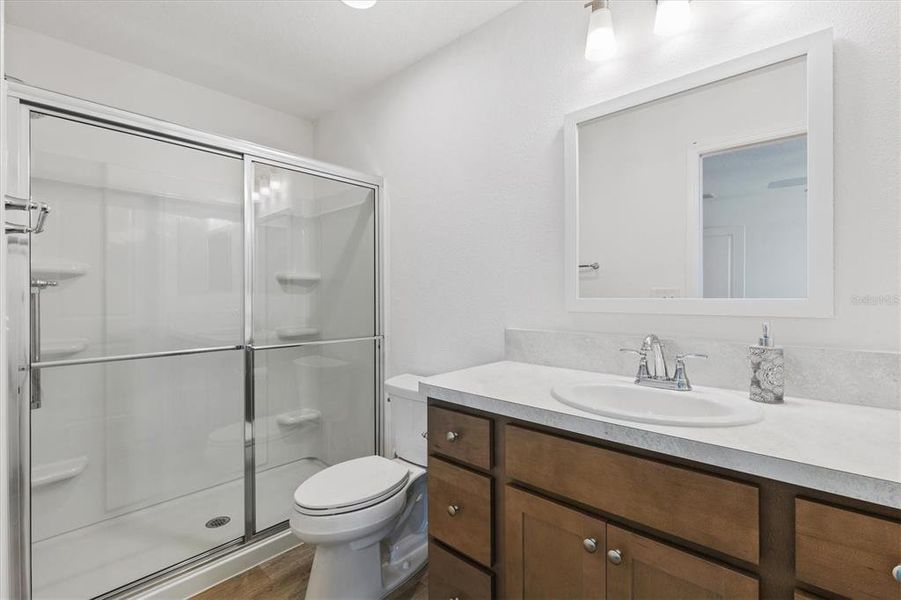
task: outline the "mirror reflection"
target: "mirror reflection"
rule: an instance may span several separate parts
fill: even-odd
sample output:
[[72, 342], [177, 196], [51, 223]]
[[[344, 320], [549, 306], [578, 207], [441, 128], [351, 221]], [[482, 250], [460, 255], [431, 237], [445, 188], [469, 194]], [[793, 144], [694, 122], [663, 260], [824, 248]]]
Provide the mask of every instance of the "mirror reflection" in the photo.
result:
[[578, 125], [578, 245], [579, 291], [582, 298], [805, 298], [808, 294], [807, 104], [806, 59], [801, 57], [605, 115]]
[[706, 298], [792, 298], [806, 296], [807, 268], [806, 261], [807, 153], [806, 136], [802, 135], [775, 141], [706, 154], [701, 157], [702, 181], [702, 206], [701, 275], [698, 287]]

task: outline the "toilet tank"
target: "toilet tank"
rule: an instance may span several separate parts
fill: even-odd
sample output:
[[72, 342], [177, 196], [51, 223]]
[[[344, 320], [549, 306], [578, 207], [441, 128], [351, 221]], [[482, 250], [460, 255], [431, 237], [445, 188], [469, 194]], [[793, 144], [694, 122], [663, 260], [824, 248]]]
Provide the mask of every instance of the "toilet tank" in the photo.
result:
[[425, 377], [411, 374], [405, 374], [389, 378], [385, 383], [386, 392], [390, 405], [390, 415], [394, 449], [398, 457], [409, 462], [425, 467], [427, 463], [427, 441], [424, 434], [427, 430], [427, 405], [424, 399], [419, 396], [418, 389], [418, 382]]

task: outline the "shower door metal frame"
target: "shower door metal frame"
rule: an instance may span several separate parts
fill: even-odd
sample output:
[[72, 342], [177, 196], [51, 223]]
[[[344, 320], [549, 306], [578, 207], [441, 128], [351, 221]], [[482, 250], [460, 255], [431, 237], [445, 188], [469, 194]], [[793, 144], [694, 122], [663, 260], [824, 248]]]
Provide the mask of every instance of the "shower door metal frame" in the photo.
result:
[[[27, 335], [9, 340], [9, 364], [1, 367], [19, 375], [8, 380], [8, 406], [4, 408], [10, 417], [10, 467], [8, 477], [11, 521], [20, 523], [19, 529], [10, 532], [11, 574], [19, 584], [19, 597], [31, 598], [30, 445], [30, 367], [42, 368], [224, 351], [244, 351], [244, 536], [103, 594], [100, 598], [120, 597], [144, 591], [286, 529], [288, 525], [284, 522], [262, 531], [256, 531], [253, 353], [257, 350], [369, 340], [373, 341], [375, 356], [374, 453], [383, 454], [384, 408], [384, 346], [385, 306], [383, 297], [385, 205], [382, 195], [382, 178], [238, 139], [207, 133], [161, 120], [15, 82], [7, 81], [8, 121], [3, 127], [8, 140], [10, 171], [16, 174], [8, 187], [7, 194], [30, 198], [30, 116], [32, 111], [142, 137], [242, 159], [244, 171], [243, 209], [242, 213], [244, 270], [243, 303], [243, 344], [104, 357], [40, 362], [29, 365], [27, 359]], [[375, 328], [372, 336], [354, 338], [259, 346], [253, 345], [253, 163], [266, 164], [370, 189], [373, 193], [374, 213]], [[4, 272], [0, 292], [7, 295], [10, 284]], [[27, 307], [8, 307], [11, 314], [28, 314]]]

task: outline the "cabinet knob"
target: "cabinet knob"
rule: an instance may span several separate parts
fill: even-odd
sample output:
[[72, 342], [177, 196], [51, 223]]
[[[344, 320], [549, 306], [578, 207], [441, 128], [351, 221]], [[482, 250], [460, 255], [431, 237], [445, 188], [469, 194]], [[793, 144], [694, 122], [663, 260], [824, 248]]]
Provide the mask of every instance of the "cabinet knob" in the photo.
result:
[[447, 511], [450, 516], [455, 516], [459, 513], [461, 509], [458, 505], [452, 504], [447, 507]]
[[618, 565], [622, 563], [622, 551], [618, 549], [612, 549], [607, 552], [607, 557], [610, 563], [614, 565]]
[[446, 438], [448, 442], [455, 442], [460, 438], [460, 434], [456, 432], [452, 431], [448, 431], [446, 435]]
[[598, 548], [597, 540], [594, 538], [585, 538], [582, 543], [585, 550], [590, 553], [595, 553]]
[[894, 566], [892, 570], [892, 575], [896, 581], [901, 582], [901, 564]]

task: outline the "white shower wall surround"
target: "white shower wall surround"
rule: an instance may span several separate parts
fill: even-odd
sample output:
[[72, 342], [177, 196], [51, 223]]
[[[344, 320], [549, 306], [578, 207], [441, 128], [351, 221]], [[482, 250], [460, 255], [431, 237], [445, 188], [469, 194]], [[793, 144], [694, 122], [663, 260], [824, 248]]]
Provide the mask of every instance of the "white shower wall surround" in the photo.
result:
[[[901, 410], [901, 353], [795, 346], [786, 346], [785, 350], [786, 396]], [[505, 333], [505, 360], [630, 376], [637, 373], [637, 358], [632, 354], [620, 352], [620, 348], [640, 348], [644, 337], [632, 334], [507, 329]], [[748, 391], [750, 381], [748, 349], [757, 339], [749, 339], [748, 343], [681, 337], [677, 339], [663, 339], [669, 361], [677, 353], [706, 353], [709, 359], [692, 361], [687, 367], [692, 384]]]

